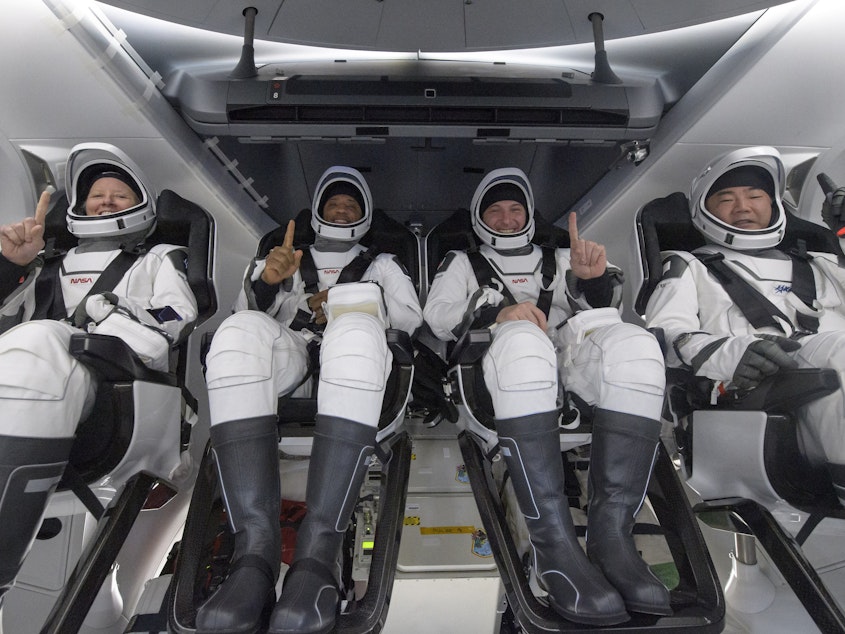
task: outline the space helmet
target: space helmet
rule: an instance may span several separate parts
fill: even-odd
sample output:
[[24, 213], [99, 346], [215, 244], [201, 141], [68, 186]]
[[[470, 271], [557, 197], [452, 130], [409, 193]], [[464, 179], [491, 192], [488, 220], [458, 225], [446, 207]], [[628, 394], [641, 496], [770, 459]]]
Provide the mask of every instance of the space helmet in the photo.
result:
[[[786, 221], [783, 199], [786, 178], [784, 165], [779, 153], [774, 147], [757, 146], [736, 150], [723, 155], [712, 161], [692, 183], [689, 201], [691, 218], [694, 225], [704, 236], [714, 243], [738, 250], [749, 250], [771, 248], [780, 243], [785, 233]], [[706, 209], [705, 202], [710, 194], [726, 187], [751, 186], [767, 191], [772, 200], [772, 217], [768, 228], [749, 230], [737, 228], [720, 220]]]
[[[131, 234], [148, 235], [154, 230], [156, 218], [155, 209], [155, 193], [146, 184], [147, 180], [134, 162], [117, 147], [104, 143], [83, 143], [75, 146], [71, 149], [66, 166], [65, 183], [70, 196], [67, 214], [67, 226], [69, 231], [78, 238], [105, 238], [126, 236]], [[134, 191], [140, 202], [124, 210], [107, 215], [89, 216], [85, 214], [85, 203], [89, 192], [95, 181], [103, 177], [110, 177], [123, 181]]]
[[[507, 250], [519, 248], [530, 243], [534, 235], [535, 228], [534, 217], [534, 199], [530, 183], [524, 172], [518, 168], [510, 167], [493, 170], [485, 175], [476, 189], [471, 202], [471, 221], [474, 232], [484, 243], [498, 250]], [[482, 219], [484, 211], [492, 204], [501, 200], [515, 200], [523, 204], [526, 210], [526, 225], [516, 233], [503, 234], [496, 232], [485, 224]]]
[[[367, 232], [371, 224], [373, 208], [371, 192], [363, 175], [356, 169], [344, 166], [332, 166], [325, 171], [318, 182], [312, 204], [311, 221], [312, 228], [318, 236], [340, 241], [356, 241], [361, 239]], [[327, 222], [321, 215], [327, 199], [339, 194], [349, 195], [357, 200], [363, 214], [360, 220], [351, 224], [339, 224]]]

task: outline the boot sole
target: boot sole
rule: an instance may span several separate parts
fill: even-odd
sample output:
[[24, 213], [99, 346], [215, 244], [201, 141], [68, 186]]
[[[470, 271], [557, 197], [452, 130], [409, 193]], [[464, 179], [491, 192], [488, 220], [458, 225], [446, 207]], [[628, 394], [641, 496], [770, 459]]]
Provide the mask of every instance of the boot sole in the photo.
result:
[[574, 613], [557, 605], [557, 604], [550, 600], [549, 603], [556, 613], [573, 622], [581, 624], [590, 625], [608, 626], [620, 624], [629, 621], [631, 617], [627, 612], [623, 612], [609, 615], [598, 615], [592, 616], [578, 613]]

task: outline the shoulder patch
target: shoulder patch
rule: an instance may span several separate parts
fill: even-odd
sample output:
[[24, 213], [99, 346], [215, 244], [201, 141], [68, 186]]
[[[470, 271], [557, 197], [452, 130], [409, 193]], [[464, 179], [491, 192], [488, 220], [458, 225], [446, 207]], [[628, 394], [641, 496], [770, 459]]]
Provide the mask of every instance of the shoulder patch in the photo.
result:
[[671, 253], [663, 259], [663, 266], [661, 279], [680, 278], [688, 268], [688, 261], [677, 253]]

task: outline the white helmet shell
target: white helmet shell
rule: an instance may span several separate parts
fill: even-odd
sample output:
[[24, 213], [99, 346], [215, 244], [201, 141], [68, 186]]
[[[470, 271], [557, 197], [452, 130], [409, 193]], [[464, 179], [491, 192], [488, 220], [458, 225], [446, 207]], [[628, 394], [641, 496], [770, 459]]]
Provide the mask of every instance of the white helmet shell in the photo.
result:
[[[477, 236], [487, 245], [498, 250], [507, 250], [520, 248], [530, 243], [533, 238], [535, 230], [534, 215], [534, 199], [530, 183], [525, 173], [520, 168], [510, 167], [493, 170], [488, 173], [479, 184], [473, 196], [471, 204], [471, 219], [472, 227]], [[485, 210], [481, 208], [482, 201], [486, 193], [492, 188], [502, 184], [508, 184], [516, 186], [523, 192], [526, 202], [526, 224], [519, 232], [511, 234], [502, 234], [494, 231], [483, 222], [482, 217]]]
[[[755, 146], [732, 151], [714, 160], [692, 183], [689, 200], [692, 223], [706, 238], [717, 244], [738, 250], [749, 250], [771, 248], [779, 244], [784, 237], [786, 225], [786, 216], [782, 200], [785, 189], [785, 168], [779, 152], [775, 148], [766, 146]], [[734, 169], [747, 166], [762, 168], [772, 179], [774, 196], [772, 198], [772, 219], [769, 226], [763, 229], [747, 230], [737, 228], [720, 220], [708, 211], [705, 206], [705, 201], [712, 186], [721, 176]]]
[[[371, 224], [373, 207], [371, 192], [363, 175], [356, 169], [344, 166], [332, 166], [325, 171], [318, 182], [312, 203], [311, 220], [311, 226], [317, 235], [330, 239], [347, 242], [360, 240], [367, 232]], [[329, 188], [339, 183], [348, 183], [359, 191], [363, 202], [361, 206], [363, 214], [361, 219], [357, 222], [349, 224], [339, 224], [326, 222], [320, 215], [320, 211], [325, 201], [323, 199]]]
[[[155, 227], [155, 193], [146, 185], [148, 181], [135, 163], [117, 147], [104, 143], [83, 143], [75, 146], [71, 149], [66, 166], [65, 182], [69, 192], [69, 205], [67, 213], [67, 226], [69, 231], [78, 238], [103, 238], [118, 237], [133, 234], [149, 234]], [[140, 193], [140, 203], [122, 211], [107, 215], [93, 216], [86, 215], [84, 208], [88, 190], [93, 183], [93, 174], [112, 170], [135, 183], [133, 189]]]

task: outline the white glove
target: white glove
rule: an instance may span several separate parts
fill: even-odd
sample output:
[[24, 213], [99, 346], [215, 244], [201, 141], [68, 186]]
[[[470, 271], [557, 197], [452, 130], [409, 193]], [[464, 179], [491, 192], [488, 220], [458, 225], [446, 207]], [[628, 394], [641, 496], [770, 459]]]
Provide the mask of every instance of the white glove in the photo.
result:
[[85, 312], [95, 323], [99, 323], [105, 319], [117, 309], [118, 301], [117, 296], [112, 293], [102, 293], [88, 297], [85, 304]]

